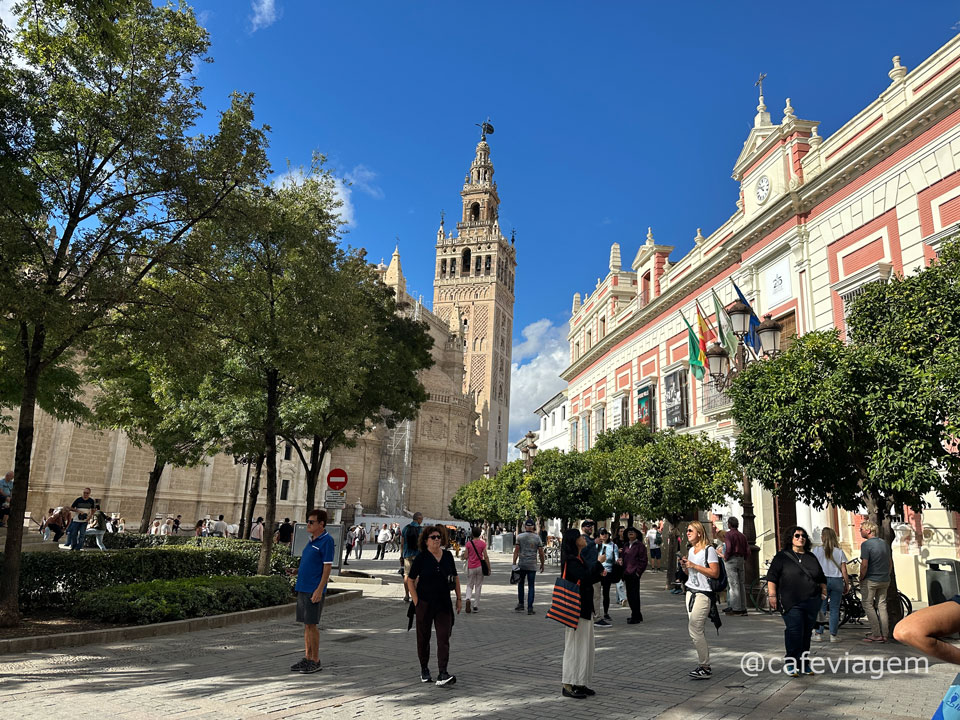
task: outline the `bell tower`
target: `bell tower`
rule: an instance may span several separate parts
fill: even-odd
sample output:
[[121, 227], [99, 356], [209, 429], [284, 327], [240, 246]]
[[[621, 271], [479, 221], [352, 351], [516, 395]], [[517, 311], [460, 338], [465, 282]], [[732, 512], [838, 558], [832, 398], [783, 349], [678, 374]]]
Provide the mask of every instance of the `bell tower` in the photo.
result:
[[512, 332], [516, 259], [515, 240], [505, 238], [501, 232], [498, 219], [500, 202], [486, 135], [493, 133], [492, 125], [484, 122], [480, 141], [461, 190], [462, 214], [455, 233], [446, 231], [443, 216], [437, 234], [433, 310], [437, 315], [460, 329], [459, 336], [464, 346], [464, 394], [471, 398], [478, 414], [479, 445], [473, 472], [473, 478], [482, 476], [484, 463], [488, 463], [491, 474], [506, 462], [508, 443]]

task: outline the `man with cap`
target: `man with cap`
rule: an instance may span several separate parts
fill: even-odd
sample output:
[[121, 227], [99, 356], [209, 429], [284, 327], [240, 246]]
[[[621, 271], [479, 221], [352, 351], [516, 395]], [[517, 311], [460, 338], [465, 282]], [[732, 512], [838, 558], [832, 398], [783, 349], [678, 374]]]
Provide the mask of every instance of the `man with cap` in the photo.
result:
[[537, 570], [537, 559], [539, 554], [539, 571], [544, 572], [545, 555], [541, 538], [535, 531], [535, 521], [529, 518], [524, 522], [524, 532], [518, 535], [513, 555], [513, 564], [519, 566], [518, 597], [518, 603], [514, 610], [521, 613], [524, 609], [524, 583], [526, 579], [528, 586], [526, 609], [528, 615], [533, 615], [535, 577]]
[[[581, 532], [587, 543], [585, 547], [580, 551], [580, 556], [589, 572], [593, 573], [593, 568], [596, 564], [605, 562], [606, 557], [600, 555], [600, 547], [597, 542], [593, 537], [595, 526], [594, 520], [586, 519], [581, 524]], [[594, 608], [593, 619], [595, 623], [602, 618], [602, 612], [598, 614], [598, 608], [602, 608], [602, 591], [600, 583], [595, 583], [593, 587], [594, 599]], [[600, 627], [607, 626], [605, 624]]]

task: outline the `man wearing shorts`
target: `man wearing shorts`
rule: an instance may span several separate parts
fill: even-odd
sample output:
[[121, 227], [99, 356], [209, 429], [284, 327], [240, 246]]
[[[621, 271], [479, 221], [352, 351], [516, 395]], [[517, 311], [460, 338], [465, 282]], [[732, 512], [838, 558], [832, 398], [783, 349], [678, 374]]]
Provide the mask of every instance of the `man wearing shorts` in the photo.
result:
[[654, 571], [661, 571], [661, 553], [662, 537], [660, 532], [655, 523], [645, 535], [649, 545], [649, 555], [652, 565]]
[[325, 529], [327, 518], [326, 511], [319, 509], [309, 511], [307, 518], [307, 530], [311, 538], [304, 548], [300, 561], [295, 588], [297, 595], [296, 620], [304, 625], [305, 657], [290, 667], [291, 671], [305, 673], [313, 673], [323, 669], [319, 660], [319, 635], [318, 626], [334, 558], [334, 540]]
[[[423, 517], [422, 513], [418, 512], [413, 515], [412, 522], [403, 528], [401, 542], [403, 569], [405, 578], [410, 576], [409, 575], [413, 560], [419, 552], [419, 539], [422, 528], [422, 523]], [[406, 582], [404, 583], [405, 595], [404, 602], [409, 601], [409, 593]]]

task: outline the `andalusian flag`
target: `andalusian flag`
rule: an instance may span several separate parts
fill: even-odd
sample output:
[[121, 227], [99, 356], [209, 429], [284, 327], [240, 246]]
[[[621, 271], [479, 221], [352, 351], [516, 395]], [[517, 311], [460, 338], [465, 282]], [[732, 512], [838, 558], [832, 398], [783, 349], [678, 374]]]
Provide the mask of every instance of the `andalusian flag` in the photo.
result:
[[705, 341], [703, 345], [681, 311], [681, 316], [688, 329], [688, 352], [690, 368], [697, 380], [701, 380], [705, 373], [706, 357], [705, 352], [706, 350]]
[[712, 291], [713, 298], [717, 320], [720, 342], [732, 360], [734, 356], [737, 346], [737, 338], [732, 329], [732, 322], [721, 301], [715, 291]]

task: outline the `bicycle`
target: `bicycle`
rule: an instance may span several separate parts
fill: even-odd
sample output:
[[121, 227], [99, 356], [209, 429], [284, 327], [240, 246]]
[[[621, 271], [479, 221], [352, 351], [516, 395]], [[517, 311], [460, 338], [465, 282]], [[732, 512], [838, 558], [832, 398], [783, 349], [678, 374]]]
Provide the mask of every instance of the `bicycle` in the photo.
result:
[[[748, 593], [751, 603], [755, 609], [766, 614], [774, 614], [776, 611], [776, 605], [770, 606], [769, 599], [766, 574], [755, 580], [751, 585]], [[770, 561], [766, 562], [767, 569], [769, 569]]]

